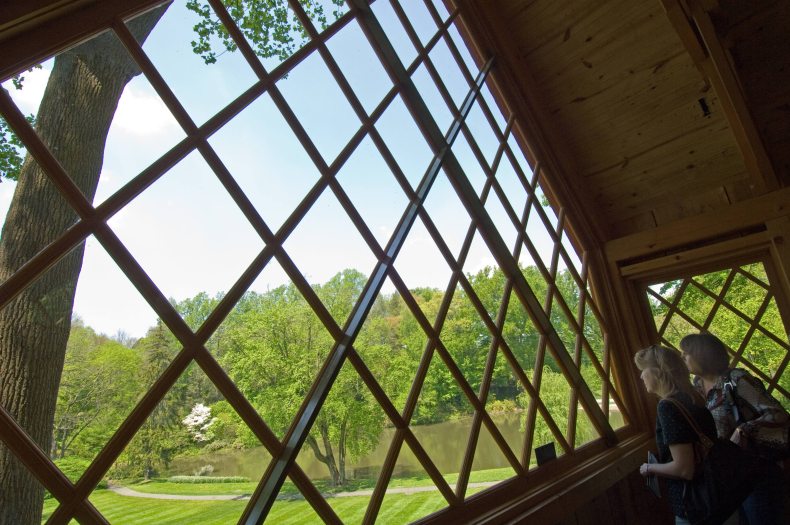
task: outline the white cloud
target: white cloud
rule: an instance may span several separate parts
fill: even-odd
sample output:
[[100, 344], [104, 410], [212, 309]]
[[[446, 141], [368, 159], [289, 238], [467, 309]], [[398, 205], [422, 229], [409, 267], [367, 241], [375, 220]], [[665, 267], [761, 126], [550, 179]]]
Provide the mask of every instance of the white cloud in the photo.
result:
[[15, 88], [10, 80], [3, 83], [3, 87], [7, 89], [12, 98], [20, 109], [24, 114], [37, 113], [39, 105], [48, 81], [51, 70], [51, 64], [45, 64], [42, 68], [22, 73], [23, 80], [21, 91]]
[[130, 84], [125, 90], [120, 100], [114, 117], [113, 124], [126, 133], [145, 136], [160, 135], [177, 126], [176, 122], [163, 102], [154, 94]]
[[0, 183], [0, 226], [5, 222], [5, 218], [9, 208], [14, 192], [16, 184], [14, 181], [4, 180]]

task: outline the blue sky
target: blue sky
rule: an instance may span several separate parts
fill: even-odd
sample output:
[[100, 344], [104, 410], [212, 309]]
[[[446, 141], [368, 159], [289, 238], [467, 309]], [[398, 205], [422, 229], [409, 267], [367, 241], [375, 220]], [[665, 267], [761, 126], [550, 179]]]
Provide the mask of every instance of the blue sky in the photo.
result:
[[[111, 227], [166, 296], [181, 300], [204, 290], [211, 294], [228, 290], [264, 245], [200, 155], [194, 151], [109, 221]], [[266, 93], [208, 140], [271, 229], [275, 231], [319, 177], [318, 172], [279, 113]], [[216, 64], [208, 66], [189, 49], [195, 17], [177, 1], [166, 13], [143, 48], [198, 126], [253, 84], [257, 80], [239, 53], [224, 53]], [[109, 133], [103, 169], [94, 204], [101, 203], [185, 136], [144, 76], [138, 76], [126, 87]], [[283, 246], [311, 283], [322, 283], [344, 268], [355, 268], [369, 275], [376, 260], [332, 193], [327, 189]], [[140, 338], [157, 317], [94, 238], [89, 237], [73, 311], [97, 331], [113, 335], [119, 330]], [[318, 54], [314, 53], [277, 85], [329, 165], [361, 125]], [[379, 242], [384, 247], [408, 201], [370, 139], [365, 139], [336, 175]], [[329, 47], [367, 111], [371, 111], [392, 85], [355, 22], [327, 42]], [[401, 100], [397, 98], [376, 125], [410, 182], [415, 186], [431, 160], [430, 152]], [[451, 272], [421, 222], [416, 224], [395, 264], [408, 286], [445, 287]], [[450, 248], [457, 254], [469, 224], [469, 217], [443, 173], [424, 204]], [[17, 92], [4, 83], [23, 112], [35, 114], [52, 62], [26, 76], [25, 89]], [[468, 89], [445, 43], [430, 54], [458, 105]], [[447, 129], [452, 117], [423, 66], [412, 77], [441, 129]], [[417, 55], [385, 2], [376, 2], [373, 8], [404, 61], [409, 62]], [[490, 163], [496, 150], [497, 140], [478, 106], [467, 122]], [[504, 163], [496, 175], [520, 216], [526, 197], [511, 164]], [[453, 148], [475, 189], [481, 190], [485, 175], [462, 136]], [[402, 2], [424, 42], [437, 30], [419, 1]], [[497, 198], [485, 205], [509, 247], [517, 235]], [[286, 275], [273, 260], [251, 287], [258, 292], [289, 282]], [[472, 273], [494, 262], [478, 233], [464, 270]], [[547, 261], [552, 248], [547, 234], [531, 221], [528, 231]], [[0, 186], [0, 221], [4, 220], [15, 184], [5, 181]], [[496, 112], [490, 93], [483, 93], [491, 108]], [[497, 114], [498, 127], [504, 129], [504, 118]], [[278, 61], [263, 60], [268, 69]]]

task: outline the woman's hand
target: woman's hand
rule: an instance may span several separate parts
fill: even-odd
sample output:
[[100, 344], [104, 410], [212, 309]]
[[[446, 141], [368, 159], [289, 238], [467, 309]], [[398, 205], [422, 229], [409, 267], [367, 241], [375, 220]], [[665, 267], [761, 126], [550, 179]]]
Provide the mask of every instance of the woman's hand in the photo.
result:
[[747, 445], [747, 440], [745, 435], [741, 427], [736, 427], [730, 439], [732, 442], [738, 445], [742, 448], [745, 448]]
[[650, 464], [648, 463], [644, 463], [640, 466], [639, 471], [640, 475], [644, 477], [651, 475], [650, 470]]

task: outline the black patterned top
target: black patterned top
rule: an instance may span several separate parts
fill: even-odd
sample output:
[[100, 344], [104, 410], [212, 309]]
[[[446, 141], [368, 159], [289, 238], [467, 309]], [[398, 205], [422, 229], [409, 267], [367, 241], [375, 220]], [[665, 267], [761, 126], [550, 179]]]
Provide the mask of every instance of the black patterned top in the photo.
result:
[[[658, 405], [656, 427], [656, 442], [658, 450], [658, 462], [667, 463], [673, 459], [668, 445], [674, 444], [694, 443], [699, 441], [699, 437], [676, 406], [669, 402], [661, 400]], [[711, 414], [705, 407], [694, 405], [689, 394], [680, 392], [672, 395], [673, 399], [682, 403], [702, 432], [712, 439], [716, 437], [716, 428]], [[674, 514], [681, 517], [686, 517], [682, 507], [683, 481], [678, 479], [666, 478], [667, 484], [667, 496]]]

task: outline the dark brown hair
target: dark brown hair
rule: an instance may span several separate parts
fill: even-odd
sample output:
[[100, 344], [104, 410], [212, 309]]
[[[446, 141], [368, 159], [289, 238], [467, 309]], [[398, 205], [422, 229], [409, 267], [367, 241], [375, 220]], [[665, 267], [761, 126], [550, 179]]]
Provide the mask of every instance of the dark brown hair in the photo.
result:
[[691, 356], [700, 368], [702, 375], [722, 374], [729, 368], [729, 355], [726, 347], [722, 341], [714, 335], [705, 333], [698, 334], [690, 334], [681, 339], [679, 346], [682, 352]]

